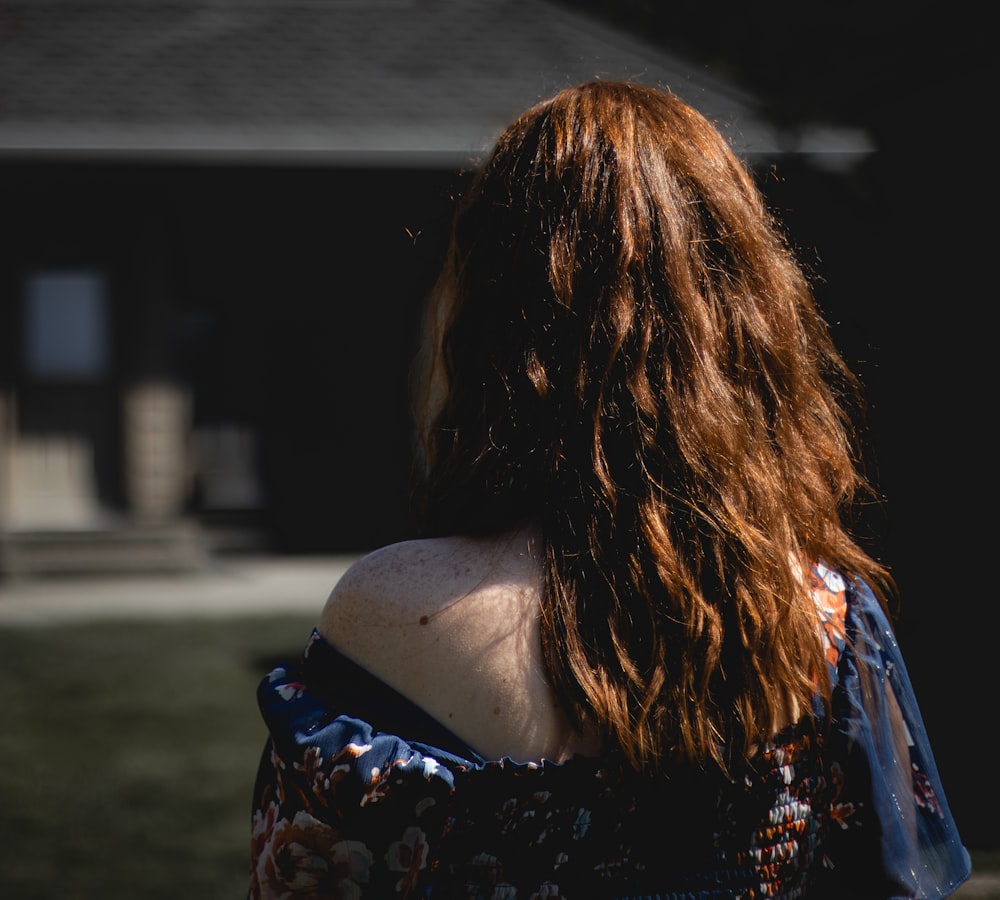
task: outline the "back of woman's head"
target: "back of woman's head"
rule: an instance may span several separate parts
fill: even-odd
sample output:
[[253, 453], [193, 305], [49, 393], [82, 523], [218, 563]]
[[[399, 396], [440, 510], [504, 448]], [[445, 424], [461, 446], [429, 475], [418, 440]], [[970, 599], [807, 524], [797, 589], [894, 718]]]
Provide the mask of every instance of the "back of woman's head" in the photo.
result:
[[862, 483], [853, 461], [848, 422], [839, 397], [854, 382], [832, 345], [805, 279], [769, 214], [751, 177], [715, 127], [670, 92], [630, 84], [596, 82], [568, 89], [524, 113], [508, 127], [460, 203], [437, 299], [433, 395], [426, 411], [427, 519], [430, 531], [490, 532], [531, 519], [541, 522], [547, 555], [543, 639], [551, 677], [571, 712], [605, 729], [640, 767], [672, 755], [722, 760], [724, 744], [746, 752], [768, 727], [803, 707], [826, 672], [800, 572], [803, 561], [819, 560], [869, 578], [881, 571], [845, 533], [840, 515]]

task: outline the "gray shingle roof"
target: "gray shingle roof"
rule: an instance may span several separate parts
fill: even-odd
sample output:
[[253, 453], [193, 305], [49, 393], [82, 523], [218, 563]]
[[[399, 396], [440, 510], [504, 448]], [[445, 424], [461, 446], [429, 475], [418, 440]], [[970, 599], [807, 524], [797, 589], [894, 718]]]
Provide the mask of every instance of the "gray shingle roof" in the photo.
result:
[[156, 0], [5, 0], [0, 6], [0, 155], [52, 153], [151, 156], [276, 158], [461, 163], [482, 150], [517, 112], [560, 87], [591, 78], [625, 78], [668, 85], [728, 130], [738, 151], [768, 155], [787, 148], [787, 139], [761, 118], [749, 96], [650, 45], [554, 3], [530, 0], [233, 0], [160, 2]]

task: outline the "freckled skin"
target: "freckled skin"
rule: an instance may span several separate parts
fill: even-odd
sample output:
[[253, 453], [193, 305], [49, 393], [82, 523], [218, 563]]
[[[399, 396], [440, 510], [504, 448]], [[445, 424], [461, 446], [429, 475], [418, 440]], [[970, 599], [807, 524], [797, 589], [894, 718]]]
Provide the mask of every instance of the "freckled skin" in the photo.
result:
[[575, 753], [595, 754], [599, 748], [592, 736], [578, 735], [569, 724], [544, 677], [538, 631], [541, 566], [533, 552], [534, 534], [527, 529], [491, 538], [450, 537], [405, 542], [385, 547], [359, 560], [335, 586], [321, 616], [318, 630], [335, 646], [438, 719], [488, 759], [507, 756], [520, 761], [567, 758]]

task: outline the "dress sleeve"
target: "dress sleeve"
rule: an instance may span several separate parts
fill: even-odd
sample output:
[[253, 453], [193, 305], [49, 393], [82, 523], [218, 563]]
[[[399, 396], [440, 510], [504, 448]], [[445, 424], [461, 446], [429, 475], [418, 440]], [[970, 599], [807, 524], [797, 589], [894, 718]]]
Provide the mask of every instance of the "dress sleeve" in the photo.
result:
[[354, 670], [314, 635], [301, 662], [275, 668], [258, 686], [258, 703], [269, 733], [255, 782], [252, 820], [250, 900], [304, 897], [372, 898], [417, 896], [425, 878], [431, 844], [442, 831], [442, 817], [454, 784], [450, 764], [461, 768], [456, 756], [376, 728], [367, 721], [383, 699], [374, 693], [367, 697], [359, 686], [363, 672]]
[[833, 706], [834, 725], [827, 754], [834, 787], [833, 822], [828, 863], [845, 894], [891, 900], [906, 898], [940, 898], [950, 895], [970, 876], [971, 864], [948, 806], [911, 683], [894, 632], [883, 609], [867, 585], [857, 582], [846, 585], [847, 600], [843, 639], [834, 677]]

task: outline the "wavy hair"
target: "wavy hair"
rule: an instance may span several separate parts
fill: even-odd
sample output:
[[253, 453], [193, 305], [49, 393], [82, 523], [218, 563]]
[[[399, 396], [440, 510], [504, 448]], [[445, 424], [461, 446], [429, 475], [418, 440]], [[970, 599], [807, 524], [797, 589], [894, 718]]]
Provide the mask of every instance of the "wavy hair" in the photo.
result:
[[803, 563], [819, 561], [878, 586], [890, 584], [888, 573], [853, 540], [841, 519], [865, 483], [856, 461], [848, 399], [858, 396], [858, 384], [834, 347], [806, 279], [746, 168], [712, 124], [670, 92], [629, 83], [594, 82], [567, 89], [522, 114], [506, 129], [459, 203], [431, 317], [433, 353], [423, 406], [425, 533], [498, 533], [530, 519], [540, 524], [544, 549], [542, 645], [549, 678], [575, 724], [596, 728], [639, 769], [660, 770], [666, 761], [714, 761], [725, 768], [750, 757], [760, 742], [810, 709], [818, 688], [829, 691], [815, 608], [803, 581]]

